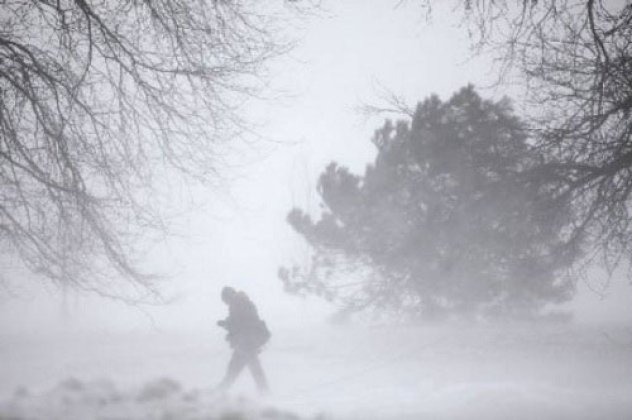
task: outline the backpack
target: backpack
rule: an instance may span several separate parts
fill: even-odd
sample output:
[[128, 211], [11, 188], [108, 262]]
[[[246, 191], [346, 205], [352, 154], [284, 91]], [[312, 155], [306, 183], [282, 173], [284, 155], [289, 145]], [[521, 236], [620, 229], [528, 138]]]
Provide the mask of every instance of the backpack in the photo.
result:
[[253, 332], [253, 344], [258, 348], [262, 347], [268, 342], [271, 337], [271, 333], [268, 328], [264, 320], [259, 319], [257, 327], [255, 332]]

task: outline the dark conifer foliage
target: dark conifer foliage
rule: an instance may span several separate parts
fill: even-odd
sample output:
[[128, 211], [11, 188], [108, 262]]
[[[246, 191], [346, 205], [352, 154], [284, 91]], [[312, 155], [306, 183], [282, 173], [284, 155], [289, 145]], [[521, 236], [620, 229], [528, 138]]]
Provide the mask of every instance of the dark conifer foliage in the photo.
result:
[[575, 255], [566, 253], [564, 228], [568, 219], [553, 216], [537, 197], [546, 189], [544, 184], [523, 181], [522, 174], [542, 163], [538, 151], [530, 146], [524, 125], [513, 113], [508, 100], [496, 102], [482, 99], [471, 85], [444, 102], [434, 95], [418, 105], [411, 121], [386, 122], [371, 139], [377, 150], [377, 157], [362, 176], [353, 174], [337, 163], [331, 163], [320, 176], [318, 189], [323, 205], [322, 213], [315, 219], [296, 208], [289, 213], [288, 222], [314, 249], [311, 267], [280, 268], [279, 275], [289, 292], [313, 293], [339, 301], [343, 308], [350, 310], [369, 308], [409, 315], [434, 316], [449, 313], [515, 316], [534, 315], [545, 303], [565, 301], [573, 295], [573, 283], [561, 274]]

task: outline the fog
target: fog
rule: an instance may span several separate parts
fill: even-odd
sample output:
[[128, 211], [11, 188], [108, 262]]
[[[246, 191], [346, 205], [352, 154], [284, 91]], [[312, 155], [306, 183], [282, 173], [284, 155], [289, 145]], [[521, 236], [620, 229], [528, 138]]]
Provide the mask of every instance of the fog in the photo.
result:
[[[546, 308], [563, 316], [531, 321], [455, 319], [415, 322], [368, 311], [346, 318], [338, 316], [337, 305], [314, 296], [300, 297], [287, 293], [277, 275], [280, 265], [305, 263], [311, 255], [310, 246], [285, 220], [293, 206], [316, 215], [321, 210], [316, 181], [329, 162], [336, 161], [358, 174], [376, 158], [376, 150], [369, 140], [385, 116], [361, 113], [362, 105], [380, 104], [386, 92], [394, 92], [411, 105], [434, 93], [445, 99], [470, 82], [488, 99], [520, 94], [519, 88], [498, 87], [491, 57], [472, 55], [468, 34], [459, 18], [443, 3], [434, 7], [431, 20], [407, 2], [371, 2], [359, 1], [324, 2], [315, 14], [288, 24], [287, 32], [297, 42], [294, 48], [270, 64], [270, 97], [248, 103], [242, 112], [256, 124], [257, 142], [233, 145], [222, 152], [226, 165], [216, 188], [177, 186], [187, 198], [173, 197], [174, 235], [149, 245], [143, 266], [164, 274], [157, 282], [162, 302], [132, 304], [51, 284], [10, 260], [5, 269], [6, 288], [0, 300], [0, 418], [31, 419], [159, 419], [247, 419], [316, 418], [339, 419], [623, 419], [632, 417], [632, 291], [624, 272], [608, 277], [598, 265], [579, 281], [573, 300]], [[225, 374], [232, 353], [223, 330], [215, 324], [229, 313], [219, 294], [225, 285], [246, 292], [273, 334], [260, 356], [271, 390], [260, 396], [247, 370], [225, 394], [215, 389]]]

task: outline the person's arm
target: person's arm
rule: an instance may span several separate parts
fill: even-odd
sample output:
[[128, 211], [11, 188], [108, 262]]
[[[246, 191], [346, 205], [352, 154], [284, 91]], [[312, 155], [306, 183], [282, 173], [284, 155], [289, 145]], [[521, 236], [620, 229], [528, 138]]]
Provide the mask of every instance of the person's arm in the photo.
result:
[[229, 305], [228, 310], [229, 308], [229, 313], [226, 319], [217, 321], [217, 325], [229, 331], [234, 329], [239, 323], [240, 316], [239, 311], [239, 305], [234, 304], [234, 303]]
[[229, 331], [237, 332], [241, 330], [246, 330], [259, 320], [256, 308], [252, 302], [246, 296], [239, 296], [229, 304], [229, 314], [226, 319], [218, 321], [217, 325]]

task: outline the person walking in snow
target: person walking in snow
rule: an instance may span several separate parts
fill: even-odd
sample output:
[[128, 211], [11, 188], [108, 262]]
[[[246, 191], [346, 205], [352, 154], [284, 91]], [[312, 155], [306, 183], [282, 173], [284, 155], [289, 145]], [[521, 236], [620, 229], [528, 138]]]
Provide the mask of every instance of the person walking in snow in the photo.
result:
[[267, 380], [258, 357], [262, 348], [267, 342], [271, 335], [265, 322], [260, 319], [255, 305], [244, 292], [236, 290], [230, 287], [223, 287], [221, 294], [222, 301], [228, 306], [229, 314], [226, 319], [218, 321], [217, 325], [227, 330], [226, 339], [234, 351], [231, 358], [224, 378], [218, 388], [225, 391], [234, 383], [244, 367], [248, 366], [260, 392], [265, 392], [268, 388]]

